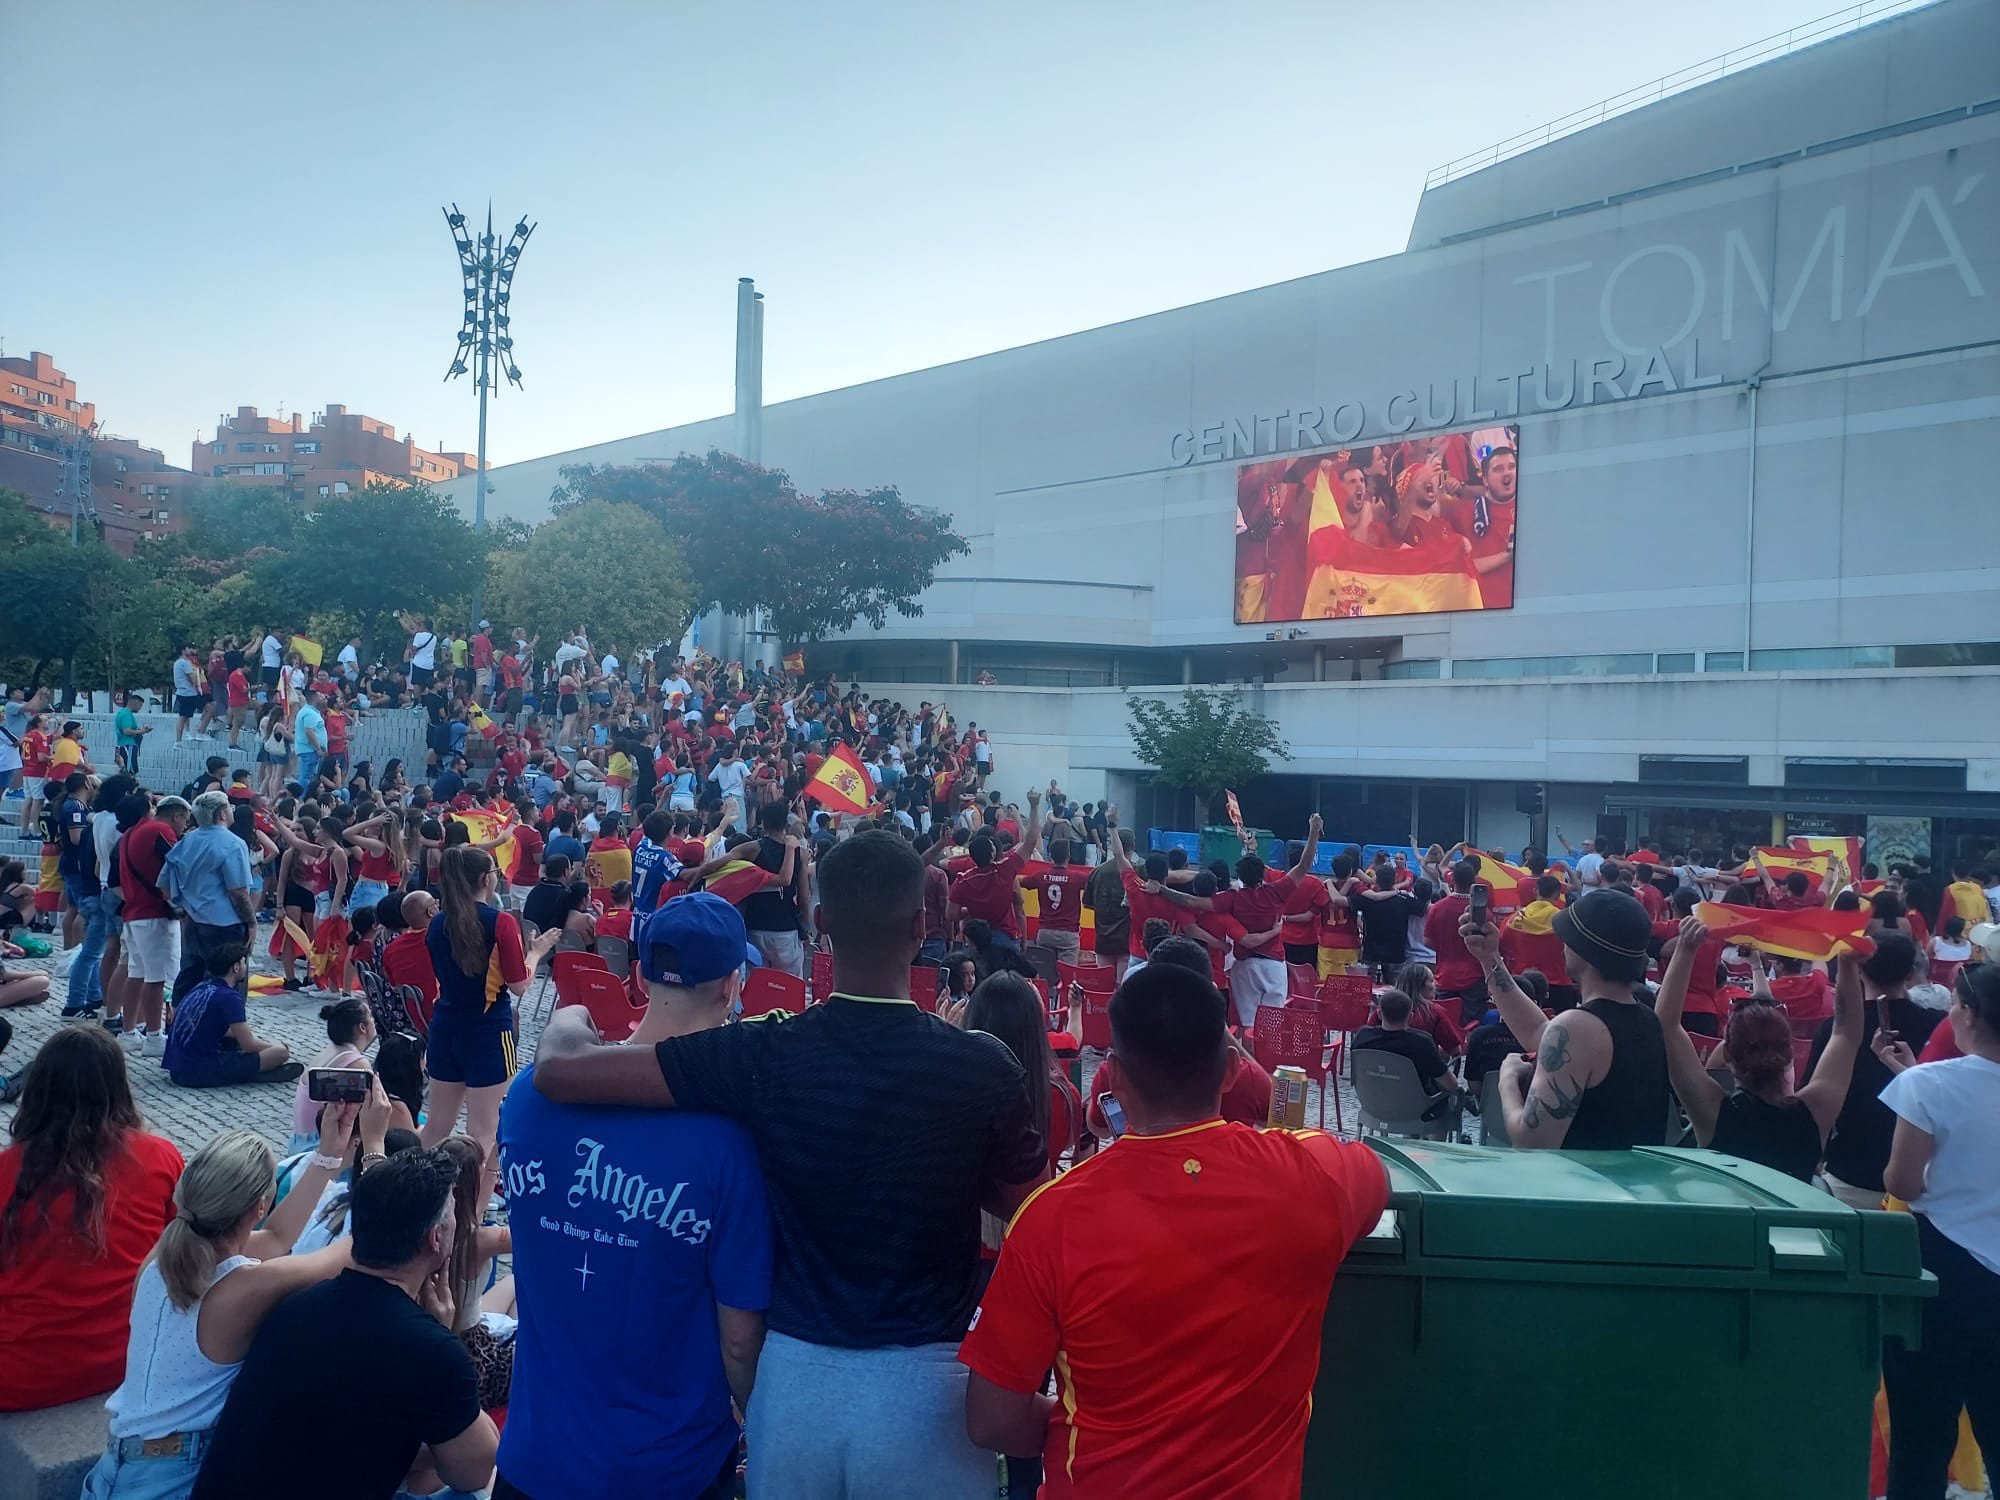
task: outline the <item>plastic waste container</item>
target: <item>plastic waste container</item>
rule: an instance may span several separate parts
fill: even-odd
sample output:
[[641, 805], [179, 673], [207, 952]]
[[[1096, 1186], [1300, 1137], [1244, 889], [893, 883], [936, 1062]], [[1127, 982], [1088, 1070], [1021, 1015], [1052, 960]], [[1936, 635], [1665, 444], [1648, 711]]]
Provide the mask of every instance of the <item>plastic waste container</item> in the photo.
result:
[[1909, 1215], [1859, 1212], [1790, 1177], [1710, 1152], [1661, 1148], [1579, 1154], [1369, 1140], [1391, 1169], [1391, 1208], [1341, 1266], [1329, 1303], [1304, 1464], [1304, 1500], [1435, 1500], [1440, 1494], [1506, 1500], [1680, 1500], [1693, 1496], [1867, 1500], [1872, 1412], [1884, 1337], [1915, 1343], [1921, 1298], [1934, 1294]]
[[[1233, 867], [1244, 854], [1242, 839], [1232, 825], [1207, 825], [1200, 830], [1199, 863], [1205, 866], [1220, 858]], [[1246, 828], [1261, 858], [1269, 851], [1275, 837], [1270, 829]]]

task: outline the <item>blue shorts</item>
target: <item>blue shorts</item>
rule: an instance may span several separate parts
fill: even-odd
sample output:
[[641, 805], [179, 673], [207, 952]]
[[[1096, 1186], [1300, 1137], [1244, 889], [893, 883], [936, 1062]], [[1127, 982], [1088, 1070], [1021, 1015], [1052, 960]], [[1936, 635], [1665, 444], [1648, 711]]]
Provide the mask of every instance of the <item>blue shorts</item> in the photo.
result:
[[467, 1016], [441, 1006], [434, 1011], [430, 1022], [426, 1056], [426, 1069], [433, 1082], [460, 1084], [472, 1089], [506, 1084], [515, 1072], [516, 1034], [511, 1003], [503, 1000], [494, 1004], [481, 1015]]

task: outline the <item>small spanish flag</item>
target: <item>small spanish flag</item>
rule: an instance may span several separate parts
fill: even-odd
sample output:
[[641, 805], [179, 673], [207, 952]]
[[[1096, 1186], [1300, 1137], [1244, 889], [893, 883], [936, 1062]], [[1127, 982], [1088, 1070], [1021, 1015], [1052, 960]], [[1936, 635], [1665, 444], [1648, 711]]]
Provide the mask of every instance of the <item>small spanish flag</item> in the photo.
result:
[[515, 880], [520, 854], [520, 845], [510, 831], [520, 820], [510, 807], [501, 813], [484, 810], [450, 813], [450, 819], [466, 825], [472, 843], [484, 843], [505, 833], [506, 837], [489, 851], [504, 883]]
[[834, 744], [822, 765], [804, 788], [804, 795], [830, 810], [856, 814], [866, 813], [875, 791], [871, 777], [851, 748], [843, 744]]
[[1230, 823], [1240, 836], [1244, 831], [1244, 824], [1238, 798], [1233, 791], [1225, 790], [1225, 803], [1227, 816]]
[[803, 675], [805, 670], [805, 658], [802, 650], [795, 650], [785, 654], [782, 663], [784, 671], [788, 674], [797, 675]]
[[303, 636], [293, 635], [290, 642], [292, 650], [297, 653], [304, 664], [314, 668], [320, 667], [323, 661], [323, 648], [316, 642]]
[[1771, 846], [1758, 846], [1753, 851], [1753, 858], [1759, 868], [1779, 883], [1795, 871], [1805, 874], [1813, 892], [1824, 895], [1830, 882], [1836, 858], [1834, 854]]
[[1841, 953], [1871, 954], [1875, 945], [1864, 933], [1871, 914], [1866, 908], [1850, 912], [1821, 909], [1773, 910], [1703, 901], [1693, 912], [1717, 939], [1784, 957], [1821, 961]]

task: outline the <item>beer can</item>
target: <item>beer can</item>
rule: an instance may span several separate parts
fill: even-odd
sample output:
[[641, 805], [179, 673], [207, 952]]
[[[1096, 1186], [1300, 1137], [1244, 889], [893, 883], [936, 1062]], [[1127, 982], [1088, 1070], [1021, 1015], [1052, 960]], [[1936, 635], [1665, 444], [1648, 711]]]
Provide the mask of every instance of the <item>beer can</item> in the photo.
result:
[[1272, 1074], [1273, 1087], [1269, 1124], [1274, 1128], [1304, 1129], [1305, 1123], [1308, 1077], [1302, 1068], [1295, 1066], [1279, 1066]]

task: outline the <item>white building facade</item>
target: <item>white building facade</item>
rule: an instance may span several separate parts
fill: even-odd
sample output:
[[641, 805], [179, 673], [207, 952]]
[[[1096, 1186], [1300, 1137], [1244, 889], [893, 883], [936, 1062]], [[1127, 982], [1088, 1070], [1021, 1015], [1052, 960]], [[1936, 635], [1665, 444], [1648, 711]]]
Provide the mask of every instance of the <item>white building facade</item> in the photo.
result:
[[[1243, 799], [1252, 821], [1289, 829], [1316, 806], [1343, 840], [1522, 844], [1537, 797], [1565, 835], [1749, 842], [1791, 832], [1855, 833], [1959, 856], [2000, 840], [2000, 16], [1988, 0], [1941, 0], [1429, 188], [1403, 254], [1104, 328], [765, 408], [764, 458], [810, 488], [895, 484], [909, 500], [947, 512], [972, 547], [925, 594], [923, 615], [809, 647], [809, 666], [851, 676], [905, 702], [942, 699], [992, 733], [1007, 784], [1059, 779], [1079, 797], [1120, 800], [1130, 822], [1187, 827], [1195, 813], [1147, 793], [1126, 727], [1125, 693], [1233, 683], [1280, 726], [1293, 758]], [[1518, 426], [1518, 514], [1511, 608], [1237, 623], [1238, 472], [1242, 465]], [[730, 446], [725, 417], [495, 470], [497, 496], [532, 520], [563, 466]]]

